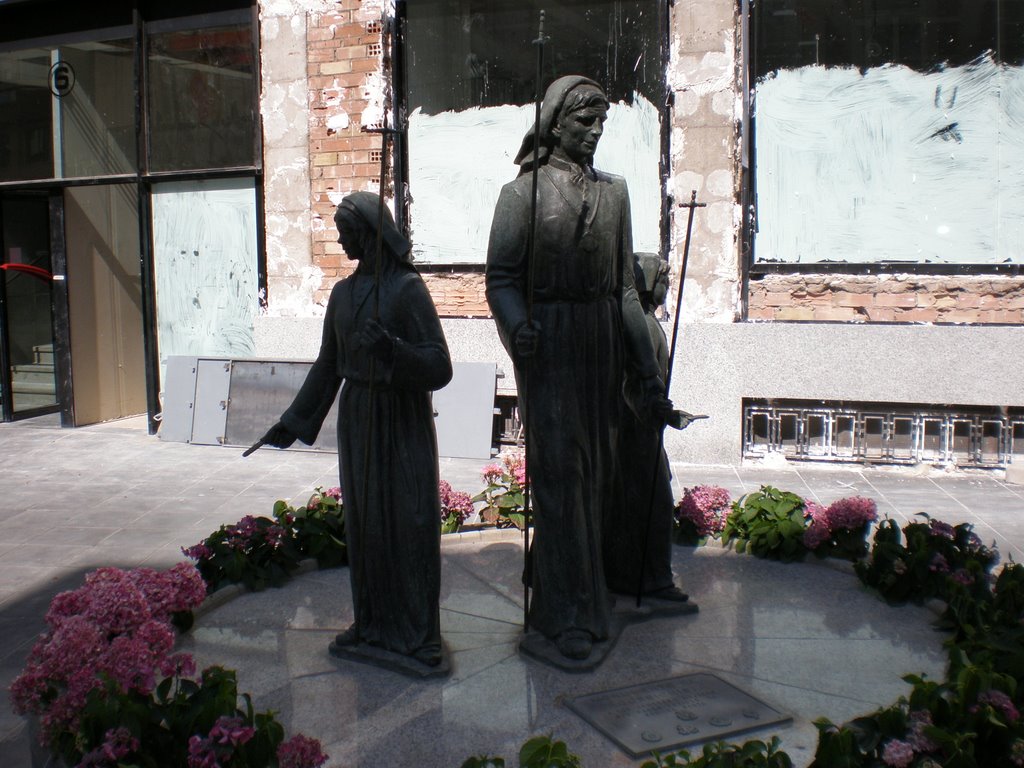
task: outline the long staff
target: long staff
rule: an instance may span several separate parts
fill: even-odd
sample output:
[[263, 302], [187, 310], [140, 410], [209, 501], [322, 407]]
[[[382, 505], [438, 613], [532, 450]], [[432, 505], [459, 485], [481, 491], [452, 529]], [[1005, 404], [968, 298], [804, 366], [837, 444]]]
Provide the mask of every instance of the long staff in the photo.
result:
[[[707, 203], [697, 203], [696, 198], [696, 190], [692, 190], [690, 201], [679, 205], [689, 209], [683, 254], [677, 291], [675, 311], [668, 363], [668, 369], [665, 380], [665, 395], [669, 395], [677, 343], [683, 294], [695, 208], [705, 207]], [[654, 458], [650, 491], [648, 498], [648, 512], [645, 526], [640, 568], [638, 578], [636, 606], [640, 606], [642, 602], [644, 573], [647, 566], [647, 553], [654, 508], [660, 463], [664, 447], [664, 424], [658, 429], [658, 446]]]
[[[542, 91], [545, 10], [540, 10], [538, 38], [532, 42], [537, 46], [536, 96], [533, 141], [533, 152], [530, 220], [527, 253], [528, 263], [527, 286], [527, 329], [532, 326], [535, 268], [539, 165], [541, 112], [543, 95]], [[524, 632], [529, 631], [530, 592], [532, 581], [532, 562], [530, 542], [531, 507], [530, 447], [532, 442], [530, 436], [530, 418], [528, 405], [525, 401], [529, 396], [528, 372], [529, 364], [528, 358], [523, 364], [524, 402], [523, 414], [524, 426], [524, 455], [525, 471], [523, 539], [524, 543]]]
[[[365, 127], [367, 133], [380, 133], [382, 142], [380, 166], [377, 225], [373, 283], [373, 321], [380, 321], [380, 287], [382, 270], [385, 211], [384, 193], [388, 170], [389, 150], [389, 137], [396, 131], [388, 127], [389, 97], [384, 93], [381, 128]], [[371, 463], [372, 438], [374, 427], [377, 389], [375, 376], [376, 370], [376, 355], [370, 354], [367, 428], [364, 440], [364, 468], [361, 493], [361, 504], [362, 520], [357, 530], [360, 572], [365, 577], [365, 532], [369, 492], [369, 480]], [[390, 22], [385, 9], [382, 13], [382, 46], [385, 58], [384, 69], [386, 69], [389, 46]], [[354, 624], [357, 642], [359, 638], [359, 617], [355, 616]]]

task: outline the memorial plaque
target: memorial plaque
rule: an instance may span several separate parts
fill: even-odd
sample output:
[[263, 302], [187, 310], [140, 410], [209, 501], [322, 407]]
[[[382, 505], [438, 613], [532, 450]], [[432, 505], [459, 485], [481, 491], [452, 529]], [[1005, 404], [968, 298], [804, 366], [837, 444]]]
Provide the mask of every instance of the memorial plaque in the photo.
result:
[[655, 751], [665, 753], [693, 744], [717, 741], [731, 735], [788, 723], [792, 718], [714, 675], [701, 673], [580, 696], [569, 701], [567, 706], [616, 743], [629, 755], [636, 758]]

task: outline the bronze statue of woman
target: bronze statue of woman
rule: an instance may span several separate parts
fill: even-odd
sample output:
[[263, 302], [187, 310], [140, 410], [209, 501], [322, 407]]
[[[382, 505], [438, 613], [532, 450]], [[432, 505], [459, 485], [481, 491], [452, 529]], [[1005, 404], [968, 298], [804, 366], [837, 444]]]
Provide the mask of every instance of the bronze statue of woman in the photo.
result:
[[630, 208], [625, 180], [593, 169], [593, 158], [608, 112], [608, 100], [597, 83], [579, 75], [556, 79], [546, 91], [540, 113], [535, 264], [528, 264], [534, 139], [531, 128], [517, 157], [521, 175], [503, 187], [494, 213], [487, 256], [486, 281], [487, 298], [501, 338], [515, 366], [520, 403], [526, 426], [536, 532], [532, 553], [532, 600], [529, 625], [551, 641], [567, 659], [584, 660], [609, 633], [610, 603], [602, 559], [602, 525], [617, 498], [616, 452], [625, 368], [636, 371], [651, 418], [662, 423], [672, 408], [664, 393], [645, 320], [634, 285]]
[[[430, 393], [445, 386], [453, 376], [450, 357], [436, 309], [420, 275], [410, 262], [411, 244], [400, 234], [387, 208], [381, 218], [378, 195], [358, 191], [345, 197], [336, 209], [335, 220], [346, 255], [359, 263], [353, 274], [335, 284], [327, 306], [319, 354], [293, 403], [264, 438], [267, 444], [285, 448], [297, 439], [312, 445], [339, 389], [338, 452], [355, 623], [335, 639], [332, 650], [366, 645], [408, 657], [430, 668], [442, 663], [439, 611], [440, 579], [440, 505], [438, 493], [438, 457]], [[378, 270], [374, 263], [377, 253], [383, 254]], [[378, 234], [379, 216], [384, 225]]]

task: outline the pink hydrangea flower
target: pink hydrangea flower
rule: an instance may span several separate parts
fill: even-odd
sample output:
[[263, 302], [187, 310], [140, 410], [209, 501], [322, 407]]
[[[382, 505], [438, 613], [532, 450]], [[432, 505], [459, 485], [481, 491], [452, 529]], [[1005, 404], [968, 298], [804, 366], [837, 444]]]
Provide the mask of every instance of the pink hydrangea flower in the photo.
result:
[[441, 505], [441, 517], [443, 521], [453, 515], [457, 516], [459, 524], [463, 523], [474, 511], [473, 503], [469, 494], [461, 491], [455, 491], [447, 481], [441, 480], [439, 484], [439, 497]]
[[188, 768], [222, 768], [212, 741], [208, 738], [203, 738], [197, 735], [193, 735], [189, 740], [189, 745], [187, 761]]
[[505, 470], [503, 474], [510, 476], [515, 483], [522, 487], [526, 485], [526, 468], [525, 455], [521, 453], [514, 453], [505, 455], [504, 460]]
[[1010, 753], [1010, 761], [1016, 766], [1024, 768], [1024, 740], [1020, 739], [1016, 739], [1011, 746]]
[[892, 768], [906, 768], [911, 765], [914, 758], [914, 752], [910, 744], [904, 741], [896, 739], [893, 739], [887, 742], [883, 750], [882, 758], [884, 763]]
[[975, 581], [974, 577], [966, 568], [957, 568], [950, 576], [951, 579], [965, 586], [971, 586]]
[[929, 571], [940, 573], [947, 573], [949, 570], [949, 564], [946, 558], [940, 553], [935, 553], [929, 563], [928, 567]]
[[806, 547], [811, 550], [816, 550], [821, 546], [829, 541], [831, 537], [831, 533], [826, 523], [819, 520], [812, 520], [811, 524], [807, 528], [804, 533], [803, 542]]
[[929, 753], [938, 749], [938, 745], [924, 734], [924, 729], [932, 725], [931, 713], [926, 710], [915, 710], [910, 712], [908, 717], [910, 724], [907, 741], [916, 753]]
[[685, 490], [676, 508], [676, 517], [680, 520], [685, 520], [693, 524], [698, 537], [718, 535], [724, 529], [725, 521], [731, 505], [731, 497], [729, 491], [720, 487], [708, 485], [700, 485]]
[[213, 742], [225, 746], [238, 746], [250, 741], [255, 734], [255, 728], [244, 725], [242, 718], [236, 717], [221, 716], [215, 723], [208, 736]]
[[955, 540], [955, 529], [950, 524], [937, 520], [932, 520], [929, 525], [931, 535], [935, 537], [944, 538], [951, 540]]
[[484, 482], [489, 485], [495, 484], [501, 477], [503, 472], [502, 466], [496, 463], [492, 463], [484, 467], [482, 474]]
[[334, 499], [341, 502], [342, 496], [342, 492], [340, 487], [332, 487], [327, 489], [323, 494]]
[[290, 739], [281, 743], [277, 750], [277, 756], [279, 763], [279, 768], [319, 768], [325, 764], [328, 758], [322, 751], [320, 741], [298, 734]]
[[126, 727], [121, 727], [108, 730], [105, 734], [103, 743], [95, 749], [84, 755], [77, 768], [113, 768], [119, 765], [121, 759], [138, 750], [140, 745], [138, 741]]
[[831, 530], [857, 530], [877, 519], [877, 505], [873, 500], [863, 497], [855, 496], [837, 500], [830, 505], [827, 510], [828, 523]]
[[994, 689], [989, 689], [978, 696], [977, 700], [980, 705], [988, 705], [1001, 713], [1008, 723], [1013, 724], [1020, 718], [1019, 712], [1008, 695], [1001, 691]]

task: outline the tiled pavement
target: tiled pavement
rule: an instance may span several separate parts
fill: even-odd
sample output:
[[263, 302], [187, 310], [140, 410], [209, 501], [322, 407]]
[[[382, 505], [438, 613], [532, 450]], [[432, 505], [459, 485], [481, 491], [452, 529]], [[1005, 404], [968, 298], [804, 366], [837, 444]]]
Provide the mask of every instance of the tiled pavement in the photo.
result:
[[[101, 565], [167, 567], [183, 559], [179, 548], [195, 543], [223, 523], [235, 521], [245, 514], [267, 514], [277, 498], [303, 504], [313, 487], [337, 485], [337, 458], [332, 454], [264, 449], [243, 460], [238, 449], [169, 443], [146, 433], [143, 419], [132, 419], [72, 430], [61, 430], [52, 417], [0, 426], [0, 684], [6, 689], [19, 670], [53, 594], [79, 585], [85, 573]], [[995, 541], [1005, 559], [1024, 560], [1024, 486], [1008, 484], [993, 473], [911, 473], [906, 470], [750, 465], [739, 468], [691, 465], [674, 467], [677, 488], [701, 484], [719, 484], [738, 496], [767, 483], [827, 503], [842, 496], [863, 495], [876, 499], [881, 512], [903, 521], [922, 511], [951, 523], [970, 522], [985, 541]], [[739, 568], [714, 552], [677, 557], [676, 566], [692, 591], [701, 595], [702, 617], [736, 607], [723, 584], [762, 567], [747, 564]], [[860, 632], [830, 614], [825, 597], [811, 592], [804, 599], [802, 622], [815, 626], [786, 643], [819, 642], [819, 624], [832, 625], [833, 642], [848, 642]], [[669, 651], [676, 670], [710, 667], [774, 692], [767, 680], [778, 672], [739, 668], [737, 659], [695, 656], [689, 651]], [[17, 768], [28, 764], [24, 721], [11, 713], [6, 701], [0, 707], [0, 767]], [[455, 488], [476, 492], [480, 487], [481, 461], [442, 459], [441, 473]], [[446, 573], [471, 573], [480, 552], [496, 549], [466, 541], [446, 548]], [[371, 764], [372, 747], [340, 732], [334, 751], [351, 760], [337, 765]], [[514, 652], [514, 637], [499, 637], [492, 648], [504, 649], [495, 663], [519, 670], [523, 663]], [[819, 686], [790, 703], [791, 710], [839, 699]], [[654, 643], [679, 635], [683, 648], [707, 631], [707, 624], [655, 636]], [[560, 696], [554, 678], [539, 682], [531, 676], [530, 702], [553, 685], [552, 696]], [[754, 632], [762, 650], [780, 641], [776, 627]], [[457, 610], [445, 603], [446, 633], [458, 637]], [[469, 685], [455, 679], [444, 691], [450, 705], [459, 690], [471, 697]], [[579, 733], [583, 752], [611, 749], [599, 739], [589, 746], [585, 732]], [[926, 660], [934, 650], [924, 641], [906, 647]], [[491, 736], [493, 744], [514, 743], [519, 732]], [[608, 674], [634, 680], [636, 667], [617, 673], [611, 664]], [[448, 745], [445, 759], [454, 759], [462, 745]], [[504, 633], [515, 632], [514, 623], [499, 618]], [[464, 671], [473, 667], [469, 650], [461, 658]], [[578, 727], [564, 717], [557, 724], [571, 731]], [[476, 552], [468, 562], [460, 560], [460, 551]], [[323, 579], [312, 579], [308, 588], [314, 593]], [[344, 605], [329, 609], [336, 622]], [[355, 753], [345, 751], [351, 743], [363, 744]], [[532, 718], [529, 728], [549, 724]], [[198, 638], [196, 652], [202, 657], [204, 644]], [[870, 623], [872, 636], [885, 631]], [[459, 600], [472, 602], [463, 589]], [[282, 682], [267, 683], [278, 691]]]

